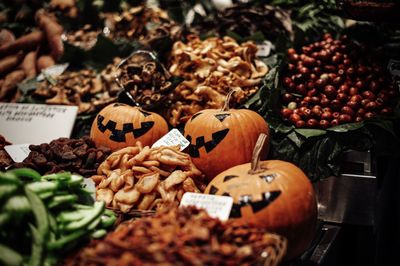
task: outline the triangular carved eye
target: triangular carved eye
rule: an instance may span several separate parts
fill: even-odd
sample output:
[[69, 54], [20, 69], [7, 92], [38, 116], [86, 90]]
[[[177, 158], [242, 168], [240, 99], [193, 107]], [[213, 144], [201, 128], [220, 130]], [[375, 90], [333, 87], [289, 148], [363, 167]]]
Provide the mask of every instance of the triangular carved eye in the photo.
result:
[[192, 121], [197, 117], [203, 113], [198, 113], [194, 114], [191, 118], [191, 122]]
[[224, 114], [218, 114], [214, 116], [221, 122], [223, 122], [226, 117], [230, 116], [230, 114], [228, 113]]
[[218, 192], [218, 188], [216, 188], [216, 187], [212, 185], [210, 189], [210, 194], [212, 194], [212, 195], [216, 194], [217, 190]]
[[144, 116], [145, 117], [152, 115], [150, 114], [152, 113], [145, 112], [147, 111], [139, 110]]
[[234, 178], [239, 177], [236, 175], [227, 175], [226, 177], [225, 175], [223, 182], [226, 182]]

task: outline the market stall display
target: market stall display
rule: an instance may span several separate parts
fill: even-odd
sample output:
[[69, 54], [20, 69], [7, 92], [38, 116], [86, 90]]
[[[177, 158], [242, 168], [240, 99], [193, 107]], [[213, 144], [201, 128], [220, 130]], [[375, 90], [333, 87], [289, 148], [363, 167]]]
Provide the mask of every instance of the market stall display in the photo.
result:
[[[399, 70], [400, 32], [392, 25], [348, 21], [337, 2], [367, 6], [366, 1], [232, 1], [194, 1], [172, 0], [144, 1], [6, 0], [0, 4], [0, 102], [0, 118], [8, 122], [29, 123], [33, 117], [43, 119], [56, 127], [67, 122], [36, 109], [37, 104], [60, 105], [60, 113], [69, 105], [79, 106], [71, 138], [59, 138], [47, 143], [29, 146], [29, 155], [20, 163], [13, 163], [5, 148], [15, 159], [25, 153], [23, 138], [31, 132], [14, 132], [23, 139], [13, 147], [0, 135], [0, 171], [0, 193], [0, 264], [13, 265], [120, 265], [276, 265], [306, 258], [320, 239], [316, 198], [311, 183], [342, 174], [344, 153], [351, 150], [366, 151], [361, 157], [387, 155], [398, 149], [400, 130]], [[226, 215], [227, 223], [211, 217], [222, 208]], [[201, 205], [204, 209], [180, 207], [180, 202]], [[265, 142], [255, 144], [260, 134]], [[14, 108], [10, 102], [24, 103]], [[372, 162], [368, 174], [375, 170]]]
[[316, 233], [317, 211], [317, 206], [316, 197], [312, 185], [307, 177], [299, 168], [294, 165], [287, 162], [276, 160], [271, 160], [261, 161], [262, 150], [268, 145], [267, 135], [261, 133], [253, 151], [253, 156], [250, 163], [243, 164], [235, 166], [218, 174], [209, 184], [204, 193], [232, 196], [234, 200], [234, 204], [232, 208], [230, 217], [244, 224], [251, 224], [269, 231], [281, 234], [288, 239], [288, 245], [287, 258], [294, 258], [300, 255], [308, 248]]
[[203, 175], [192, 162], [189, 155], [179, 151], [179, 147], [167, 147], [151, 148], [148, 146], [143, 147], [140, 142], [136, 142], [136, 145], [121, 149], [113, 153], [101, 164], [97, 170], [97, 174], [91, 177], [96, 185], [96, 199], [106, 202], [106, 206], [126, 213], [133, 209], [144, 210], [155, 210], [178, 205], [182, 197], [185, 192], [195, 192], [199, 193], [203, 191], [205, 186]]
[[239, 226], [229, 222], [223, 223], [216, 219], [211, 218], [206, 212], [190, 208], [168, 209], [154, 216], [124, 223], [119, 226], [115, 232], [108, 234], [104, 240], [94, 241], [86, 248], [81, 251], [74, 257], [67, 261], [66, 265], [140, 265], [248, 265], [266, 265], [271, 266], [278, 265], [282, 259], [286, 250], [286, 240], [278, 235], [271, 234], [256, 228], [244, 226]]
[[14, 163], [11, 168], [30, 168], [35, 170], [42, 174], [50, 174], [57, 173], [61, 171], [65, 171], [79, 174], [83, 176], [88, 177], [96, 173], [98, 167], [107, 157], [111, 153], [110, 149], [103, 147], [96, 147], [94, 142], [88, 137], [84, 137], [80, 139], [59, 138], [48, 143], [43, 143], [39, 145], [29, 145], [30, 152], [26, 159], [25, 159], [20, 163]]
[[116, 218], [112, 212], [105, 209], [105, 205], [102, 201], [93, 203], [87, 191], [82, 188], [83, 177], [65, 172], [41, 176], [38, 172], [27, 168], [22, 168], [0, 173], [1, 208], [0, 223], [0, 232], [1, 238], [0, 249], [1, 253], [0, 262], [4, 265], [55, 265], [67, 251], [84, 243], [91, 237], [96, 238], [103, 237], [114, 223]]

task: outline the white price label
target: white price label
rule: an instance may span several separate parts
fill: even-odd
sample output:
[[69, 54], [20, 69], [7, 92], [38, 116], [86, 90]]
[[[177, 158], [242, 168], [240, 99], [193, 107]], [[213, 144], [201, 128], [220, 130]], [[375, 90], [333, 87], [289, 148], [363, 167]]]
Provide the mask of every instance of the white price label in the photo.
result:
[[264, 42], [258, 45], [257, 46], [258, 50], [257, 51], [256, 56], [261, 57], [268, 57], [270, 54], [272, 47], [273, 49], [273, 45], [272, 43], [268, 41], [264, 41]]
[[174, 128], [165, 135], [162, 137], [152, 145], [152, 148], [154, 148], [162, 146], [175, 146], [179, 145], [181, 151], [185, 149], [190, 143], [179, 131], [179, 130]]
[[206, 210], [210, 216], [214, 218], [218, 218], [219, 220], [224, 221], [228, 220], [231, 210], [233, 202], [233, 198], [228, 196], [223, 196], [195, 193], [188, 192], [184, 194], [180, 203], [180, 207], [185, 206], [196, 206], [197, 208], [201, 208]]
[[29, 148], [29, 144], [19, 144], [17, 145], [8, 145], [4, 147], [7, 152], [10, 156], [14, 162], [21, 162], [28, 156], [30, 152]]

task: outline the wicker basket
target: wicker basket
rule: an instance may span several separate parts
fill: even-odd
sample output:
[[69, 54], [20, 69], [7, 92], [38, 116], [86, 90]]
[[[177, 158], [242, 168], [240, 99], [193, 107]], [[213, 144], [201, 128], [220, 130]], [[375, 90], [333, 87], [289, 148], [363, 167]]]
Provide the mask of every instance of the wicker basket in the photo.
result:
[[400, 2], [386, 1], [365, 1], [343, 0], [335, 0], [344, 13], [346, 17], [356, 20], [371, 21], [379, 21], [396, 22], [400, 22]]

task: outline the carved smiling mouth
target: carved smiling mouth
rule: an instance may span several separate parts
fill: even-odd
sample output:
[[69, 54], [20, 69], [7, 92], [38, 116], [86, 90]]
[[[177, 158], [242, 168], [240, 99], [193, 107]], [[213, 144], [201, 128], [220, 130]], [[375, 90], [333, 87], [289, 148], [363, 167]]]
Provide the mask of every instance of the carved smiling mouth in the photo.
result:
[[207, 153], [211, 152], [221, 141], [225, 138], [229, 131], [229, 129], [228, 128], [216, 132], [212, 134], [212, 140], [205, 142], [205, 140], [204, 136], [198, 137], [196, 138], [195, 143], [196, 144], [192, 144], [192, 138], [190, 135], [186, 135], [187, 140], [190, 142], [188, 149], [188, 152], [191, 157], [196, 158], [200, 157], [200, 154], [199, 149], [203, 147], [204, 147]]
[[108, 130], [111, 132], [109, 139], [114, 141], [117, 142], [125, 142], [126, 140], [126, 134], [132, 133], [135, 138], [137, 138], [147, 133], [154, 125], [154, 121], [141, 122], [141, 127], [139, 128], [134, 128], [133, 124], [131, 123], [124, 123], [121, 130], [116, 129], [116, 127], [117, 123], [113, 121], [109, 120], [106, 125], [103, 124], [104, 118], [105, 117], [99, 114], [97, 117], [97, 126], [99, 130], [103, 133]]

